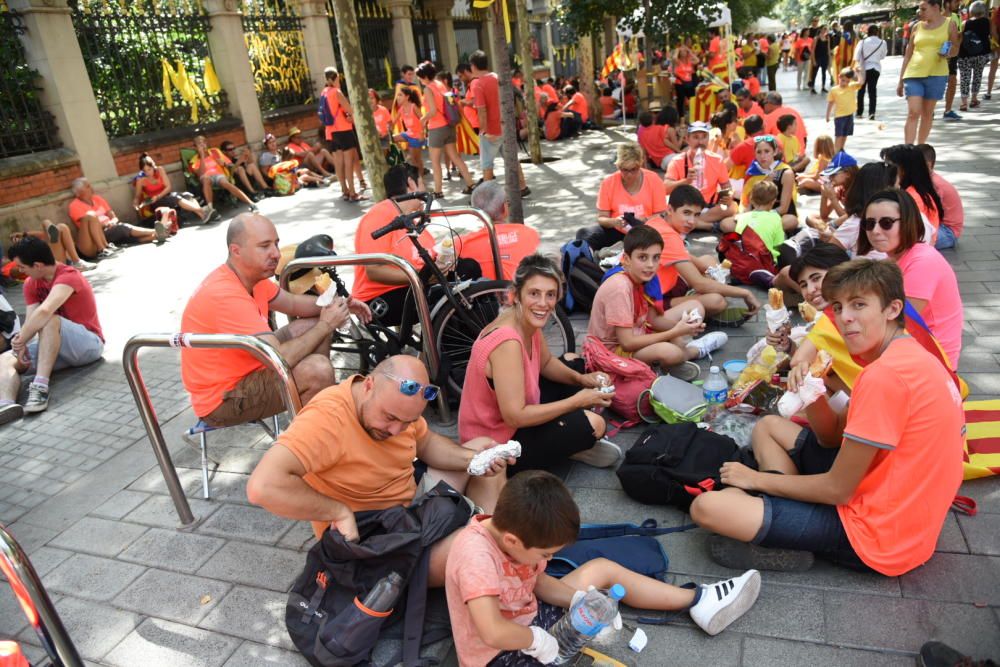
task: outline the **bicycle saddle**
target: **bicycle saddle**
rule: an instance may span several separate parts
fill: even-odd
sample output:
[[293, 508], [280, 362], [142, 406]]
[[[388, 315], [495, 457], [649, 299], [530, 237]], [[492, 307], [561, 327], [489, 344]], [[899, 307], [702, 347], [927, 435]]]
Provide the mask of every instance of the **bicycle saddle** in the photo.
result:
[[311, 237], [298, 245], [294, 256], [296, 259], [310, 257], [320, 257], [335, 256], [334, 245], [333, 239], [329, 235], [323, 234], [319, 234]]

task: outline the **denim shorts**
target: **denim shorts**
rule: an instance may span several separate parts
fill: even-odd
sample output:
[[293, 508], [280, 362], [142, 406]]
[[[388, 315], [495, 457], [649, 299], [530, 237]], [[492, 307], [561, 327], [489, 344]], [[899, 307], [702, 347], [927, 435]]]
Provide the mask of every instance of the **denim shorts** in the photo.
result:
[[849, 114], [844, 116], [835, 117], [834, 121], [835, 135], [837, 137], [843, 137], [852, 136], [854, 131], [854, 114]]
[[480, 151], [480, 170], [493, 170], [495, 160], [501, 149], [503, 142], [502, 137], [497, 137], [495, 141], [487, 138], [486, 134], [480, 134], [480, 143], [479, 147]]
[[954, 248], [957, 242], [957, 238], [953, 230], [942, 223], [938, 229], [938, 233], [935, 245], [935, 248], [939, 250]]
[[939, 76], [931, 76], [916, 78], [910, 78], [904, 79], [904, 92], [906, 97], [919, 97], [930, 100], [939, 100], [943, 99], [947, 85], [948, 80], [948, 76], [943, 75]]
[[[100, 360], [103, 353], [104, 343], [99, 336], [82, 325], [64, 317], [60, 317], [60, 346], [53, 370], [84, 366]], [[35, 372], [38, 355], [38, 344], [37, 338], [27, 345], [31, 360], [31, 372]]]

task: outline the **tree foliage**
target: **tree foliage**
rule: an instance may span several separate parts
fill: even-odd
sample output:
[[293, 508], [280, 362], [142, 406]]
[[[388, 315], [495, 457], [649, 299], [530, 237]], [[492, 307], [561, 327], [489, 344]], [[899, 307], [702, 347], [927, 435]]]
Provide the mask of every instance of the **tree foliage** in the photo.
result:
[[817, 18], [824, 20], [832, 16], [839, 10], [854, 3], [857, 0], [782, 0], [776, 4], [776, 17], [788, 23], [793, 23], [797, 25], [807, 25], [812, 18]]

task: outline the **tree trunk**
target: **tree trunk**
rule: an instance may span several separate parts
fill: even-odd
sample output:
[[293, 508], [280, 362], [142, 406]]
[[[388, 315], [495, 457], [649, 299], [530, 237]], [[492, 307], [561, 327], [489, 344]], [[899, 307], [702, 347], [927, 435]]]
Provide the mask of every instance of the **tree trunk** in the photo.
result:
[[594, 82], [595, 69], [594, 62], [594, 38], [590, 35], [581, 35], [579, 39], [578, 52], [578, 76], [580, 84], [580, 89], [587, 101], [592, 119], [601, 119], [601, 114], [597, 104]]
[[502, 3], [507, 0], [496, 0], [491, 7], [494, 21], [494, 50], [498, 55], [498, 60], [494, 65], [499, 81], [503, 141], [502, 152], [504, 163], [505, 189], [507, 194], [510, 223], [523, 223], [524, 219], [519, 181], [519, 162], [515, 106], [508, 46], [506, 42]]
[[527, 121], [528, 145], [531, 161], [535, 164], [541, 164], [543, 160], [539, 137], [538, 112], [534, 93], [535, 85], [533, 61], [530, 42], [531, 38], [530, 28], [527, 16], [526, 0], [517, 0], [516, 6], [520, 53], [524, 78], [524, 93]]
[[[375, 202], [387, 198], [383, 178], [387, 170], [387, 165], [369, 103], [368, 94], [368, 86], [359, 37], [358, 27], [353, 0], [332, 0], [339, 39], [340, 55], [348, 90], [348, 95], [353, 111], [353, 120], [358, 136], [363, 163], [368, 175], [368, 179]], [[346, 178], [351, 179], [354, 175], [348, 174]]]

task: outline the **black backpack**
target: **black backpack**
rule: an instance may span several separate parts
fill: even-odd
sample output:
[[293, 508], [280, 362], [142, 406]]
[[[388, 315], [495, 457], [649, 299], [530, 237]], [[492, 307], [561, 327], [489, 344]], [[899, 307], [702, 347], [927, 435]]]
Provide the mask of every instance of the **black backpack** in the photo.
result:
[[723, 488], [718, 472], [724, 462], [731, 461], [741, 462], [756, 469], [757, 465], [749, 448], [741, 449], [732, 438], [701, 429], [692, 423], [660, 424], [645, 430], [627, 454], [617, 473], [623, 489], [631, 498], [647, 504], [671, 505], [687, 511], [696, 496], [707, 491]]
[[566, 280], [566, 290], [563, 302], [567, 312], [590, 312], [593, 304], [594, 298], [604, 276], [604, 272], [594, 259], [590, 246], [584, 239], [578, 239], [566, 243], [561, 247], [562, 270]]
[[[371, 653], [383, 628], [405, 617], [402, 653], [385, 664], [395, 664], [401, 660], [408, 667], [421, 664], [420, 647], [451, 635], [449, 627], [433, 633], [423, 631], [427, 594], [428, 560], [431, 545], [465, 525], [471, 514], [470, 507], [462, 496], [443, 481], [411, 507], [398, 506], [383, 510], [355, 513], [359, 534], [358, 542], [347, 542], [339, 533], [327, 530], [309, 552], [305, 568], [291, 589], [286, 607], [286, 626], [295, 645], [312, 666], [319, 667], [347, 667], [355, 665], [371, 665]], [[404, 598], [402, 593], [391, 614], [373, 615], [360, 604], [377, 583], [392, 572], [400, 574], [407, 585]]]

